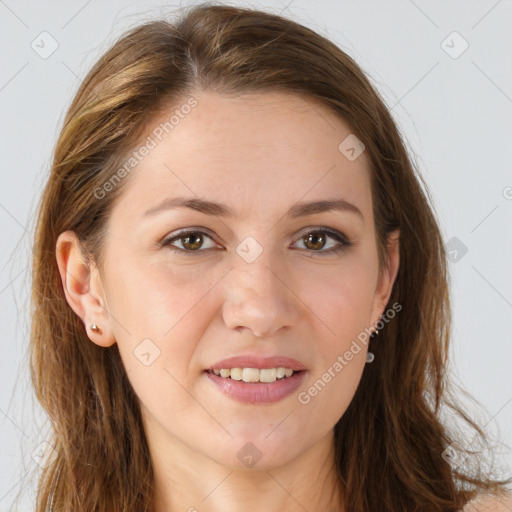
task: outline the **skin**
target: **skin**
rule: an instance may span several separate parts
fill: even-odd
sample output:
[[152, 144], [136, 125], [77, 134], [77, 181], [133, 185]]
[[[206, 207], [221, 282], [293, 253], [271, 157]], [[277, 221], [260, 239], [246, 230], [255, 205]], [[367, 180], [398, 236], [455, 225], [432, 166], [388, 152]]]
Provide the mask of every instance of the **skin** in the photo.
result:
[[[131, 383], [139, 399], [155, 475], [155, 512], [234, 510], [267, 511], [341, 510], [331, 504], [341, 497], [333, 467], [333, 427], [351, 403], [363, 371], [373, 371], [366, 363], [366, 346], [305, 406], [297, 400], [298, 391], [274, 404], [242, 404], [222, 394], [203, 371], [219, 360], [239, 354], [284, 355], [297, 359], [307, 367], [306, 379], [299, 391], [307, 390], [351, 345], [365, 329], [372, 330], [386, 308], [399, 265], [399, 231], [389, 235], [389, 265], [379, 274], [371, 195], [369, 161], [365, 153], [350, 162], [337, 148], [352, 130], [326, 107], [295, 95], [275, 92], [231, 97], [204, 91], [193, 94], [199, 104], [138, 164], [109, 219], [104, 268], [85, 265], [74, 232], [63, 232], [57, 241], [56, 254], [67, 301], [86, 326], [91, 341], [104, 347], [117, 343]], [[179, 207], [145, 219], [144, 212], [168, 197], [197, 196], [229, 205], [237, 214], [232, 218], [222, 218]], [[350, 212], [330, 211], [293, 219], [284, 215], [296, 202], [335, 198], [341, 197], [360, 208], [363, 219]], [[157, 243], [181, 228], [207, 228], [200, 251], [192, 254], [175, 253]], [[324, 252], [339, 243], [327, 236], [324, 247], [304, 236], [322, 226], [343, 232], [354, 245], [337, 254]], [[160, 355], [147, 367], [132, 352], [147, 337], [160, 349]], [[254, 238], [264, 251], [250, 264], [235, 249], [248, 235]], [[250, 469], [236, 455], [248, 441], [257, 447], [262, 458]], [[173, 248], [184, 248], [185, 240], [176, 239]], [[89, 328], [94, 322], [101, 328], [97, 333]]]

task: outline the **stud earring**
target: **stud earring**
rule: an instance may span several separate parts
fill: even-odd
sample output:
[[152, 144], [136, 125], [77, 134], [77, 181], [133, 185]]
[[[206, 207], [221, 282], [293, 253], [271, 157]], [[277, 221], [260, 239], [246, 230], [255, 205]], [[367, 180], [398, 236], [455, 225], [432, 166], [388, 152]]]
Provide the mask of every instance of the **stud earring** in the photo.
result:
[[[369, 351], [367, 354], [366, 359], [366, 363], [371, 363], [374, 361], [375, 357], [374, 353]], [[370, 339], [374, 339], [378, 334], [380, 332], [376, 329], [375, 329], [370, 336]]]
[[100, 329], [94, 322], [90, 327], [93, 332], [98, 333], [100, 332]]

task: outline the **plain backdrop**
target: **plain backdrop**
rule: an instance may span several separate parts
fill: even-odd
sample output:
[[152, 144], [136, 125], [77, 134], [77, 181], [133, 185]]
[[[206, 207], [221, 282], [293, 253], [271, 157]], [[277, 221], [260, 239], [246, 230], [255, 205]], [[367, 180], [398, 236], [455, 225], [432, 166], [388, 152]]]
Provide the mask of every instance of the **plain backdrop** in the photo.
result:
[[[512, 436], [512, 285], [512, 65], [512, 2], [491, 0], [421, 1], [276, 0], [272, 1], [232, 2], [228, 4], [257, 7], [280, 13], [306, 25], [334, 41], [364, 69], [389, 106], [430, 189], [451, 259], [449, 264], [454, 319], [451, 358], [454, 377], [484, 408], [471, 407], [471, 416], [504, 441], [496, 450], [510, 467]], [[80, 83], [94, 62], [124, 30], [154, 17], [171, 16], [182, 3], [81, 0], [51, 2], [0, 0], [0, 149], [0, 230], [0, 312], [1, 338], [0, 377], [0, 511], [6, 510], [21, 488], [23, 475], [37, 467], [37, 451], [45, 440], [45, 421], [33, 398], [29, 379], [27, 349], [29, 328], [30, 264], [34, 210], [49, 171], [49, 161], [66, 111]], [[33, 491], [24, 490], [21, 510], [29, 510]]]

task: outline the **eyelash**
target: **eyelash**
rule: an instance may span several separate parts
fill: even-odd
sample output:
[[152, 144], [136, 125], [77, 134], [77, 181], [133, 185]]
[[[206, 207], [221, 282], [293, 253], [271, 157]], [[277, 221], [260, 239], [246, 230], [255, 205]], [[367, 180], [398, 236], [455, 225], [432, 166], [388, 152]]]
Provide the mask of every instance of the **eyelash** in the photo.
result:
[[[297, 239], [300, 241], [309, 234], [326, 234], [331, 238], [342, 244], [327, 250], [313, 250], [303, 249], [314, 254], [338, 254], [345, 251], [354, 245], [344, 234], [330, 228], [322, 227], [318, 227], [305, 232]], [[173, 247], [175, 249], [170, 249], [174, 254], [179, 253], [190, 255], [195, 255], [211, 249], [206, 249], [188, 250], [179, 248], [172, 246], [172, 242], [185, 238], [187, 235], [196, 234], [207, 235], [213, 242], [213, 238], [206, 232], [199, 229], [186, 229], [164, 240], [161, 244], [162, 246]]]

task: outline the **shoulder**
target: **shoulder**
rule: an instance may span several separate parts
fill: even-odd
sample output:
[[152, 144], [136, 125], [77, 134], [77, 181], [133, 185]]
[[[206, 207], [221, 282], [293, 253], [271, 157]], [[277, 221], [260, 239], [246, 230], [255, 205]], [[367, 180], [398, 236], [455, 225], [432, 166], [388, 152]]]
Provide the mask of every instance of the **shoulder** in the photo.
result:
[[474, 499], [463, 508], [463, 512], [512, 512], [512, 494], [504, 493], [498, 495], [494, 494], [490, 495], [483, 495]]

